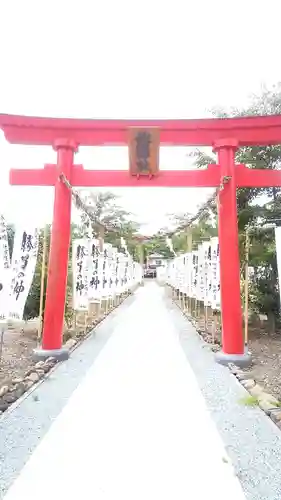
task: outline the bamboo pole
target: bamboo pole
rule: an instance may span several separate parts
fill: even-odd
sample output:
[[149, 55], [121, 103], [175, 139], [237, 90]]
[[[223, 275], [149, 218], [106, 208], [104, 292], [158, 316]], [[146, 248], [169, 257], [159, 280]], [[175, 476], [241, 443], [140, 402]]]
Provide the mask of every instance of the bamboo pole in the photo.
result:
[[187, 251], [188, 253], [192, 252], [193, 240], [192, 233], [190, 229], [187, 232], [187, 241], [186, 239], [187, 247]]
[[197, 318], [197, 298], [195, 298], [194, 301], [194, 317]]
[[40, 295], [39, 316], [38, 340], [38, 342], [40, 342], [42, 334], [43, 324], [43, 301], [44, 297], [45, 275], [46, 259], [47, 249], [47, 226], [46, 224], [44, 228], [43, 241], [42, 263], [41, 266], [41, 276]]
[[204, 319], [205, 331], [208, 332], [208, 307], [204, 305]]
[[244, 338], [245, 346], [249, 345], [248, 344], [248, 330], [249, 308], [249, 252], [250, 244], [249, 231], [246, 230], [245, 237], [245, 268], [244, 289]]
[[99, 248], [102, 253], [104, 249], [104, 242], [105, 230], [104, 226], [100, 225], [98, 228], [98, 232]]

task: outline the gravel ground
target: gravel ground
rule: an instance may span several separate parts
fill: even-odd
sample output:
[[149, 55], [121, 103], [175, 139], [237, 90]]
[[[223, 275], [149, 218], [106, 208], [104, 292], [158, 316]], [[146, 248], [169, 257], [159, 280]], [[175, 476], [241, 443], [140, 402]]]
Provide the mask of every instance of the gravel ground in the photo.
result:
[[0, 500], [4, 497], [6, 492], [18, 475], [40, 440], [46, 433], [55, 419], [62, 410], [67, 401], [87, 372], [110, 337], [115, 326], [118, 314], [118, 323], [134, 299], [134, 296], [129, 296], [119, 308], [115, 310], [101, 323], [95, 329], [95, 333], [82, 343], [72, 354], [69, 360], [59, 365], [45, 381], [41, 384], [16, 407], [10, 412], [4, 413], [0, 420]]
[[3, 345], [0, 362], [0, 387], [10, 383], [12, 379], [24, 376], [25, 372], [32, 366], [32, 353], [34, 348], [37, 347], [37, 337], [38, 335], [36, 330], [33, 326], [34, 322], [28, 325], [23, 323], [24, 327], [25, 328], [17, 327], [6, 329], [3, 338]]
[[172, 314], [175, 325], [178, 329], [180, 341], [187, 358], [197, 378], [198, 383], [206, 401], [209, 410], [223, 439], [228, 454], [232, 461], [237, 475], [245, 492], [247, 500], [281, 500], [281, 433], [272, 421], [259, 408], [245, 406], [241, 401], [248, 393], [239, 383], [227, 368], [215, 363], [213, 354], [209, 347], [202, 341], [176, 305], [172, 303], [170, 299], [166, 298], [167, 306]]

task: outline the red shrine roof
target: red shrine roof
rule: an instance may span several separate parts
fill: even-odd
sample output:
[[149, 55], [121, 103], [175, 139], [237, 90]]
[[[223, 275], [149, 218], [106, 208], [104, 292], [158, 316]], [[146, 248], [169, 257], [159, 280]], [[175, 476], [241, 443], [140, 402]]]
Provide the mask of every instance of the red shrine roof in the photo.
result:
[[6, 139], [12, 143], [46, 145], [53, 144], [56, 139], [65, 138], [73, 139], [79, 145], [91, 146], [98, 145], [124, 145], [128, 143], [128, 129], [133, 128], [160, 128], [160, 143], [164, 145], [193, 146], [212, 146], [217, 140], [235, 138], [241, 146], [254, 145], [281, 144], [281, 115], [257, 116], [236, 118], [161, 120], [136, 120], [92, 119], [49, 118], [0, 114], [0, 127], [4, 132]]

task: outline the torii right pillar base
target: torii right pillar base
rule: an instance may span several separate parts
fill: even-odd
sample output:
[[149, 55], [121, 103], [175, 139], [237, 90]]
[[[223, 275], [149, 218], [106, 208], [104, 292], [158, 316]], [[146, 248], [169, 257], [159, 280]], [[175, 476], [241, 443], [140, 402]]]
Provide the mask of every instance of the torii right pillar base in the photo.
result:
[[218, 351], [220, 352], [216, 353], [215, 358], [218, 363], [223, 365], [228, 366], [228, 364], [232, 363], [241, 368], [245, 368], [250, 366], [252, 363], [252, 357], [250, 352], [246, 351], [242, 354], [229, 354], [222, 352], [224, 351]]
[[44, 361], [51, 357], [55, 359], [57, 361], [64, 361], [68, 359], [69, 357], [69, 353], [68, 349], [63, 348], [59, 349], [48, 350], [39, 348], [33, 350], [32, 359], [35, 361]]

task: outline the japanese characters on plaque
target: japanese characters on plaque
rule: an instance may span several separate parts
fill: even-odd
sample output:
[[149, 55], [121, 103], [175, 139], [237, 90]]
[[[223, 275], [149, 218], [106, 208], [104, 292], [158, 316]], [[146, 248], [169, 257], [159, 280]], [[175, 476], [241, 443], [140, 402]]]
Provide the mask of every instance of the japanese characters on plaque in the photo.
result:
[[219, 246], [218, 237], [213, 237], [210, 241], [206, 241], [199, 245], [197, 250], [176, 257], [168, 263], [166, 271], [166, 282], [189, 297], [193, 298], [204, 303], [205, 307], [210, 307], [214, 310], [220, 310], [220, 269]]
[[8, 302], [8, 306], [9, 310], [8, 315], [9, 319], [22, 320], [26, 301], [33, 279], [36, 265], [39, 243], [39, 229], [32, 227], [25, 226], [16, 228], [10, 274], [11, 281], [10, 282]]
[[155, 128], [148, 129], [146, 128], [133, 128], [129, 130], [129, 162], [131, 175], [156, 175], [159, 169], [159, 157], [160, 137], [159, 130]]

